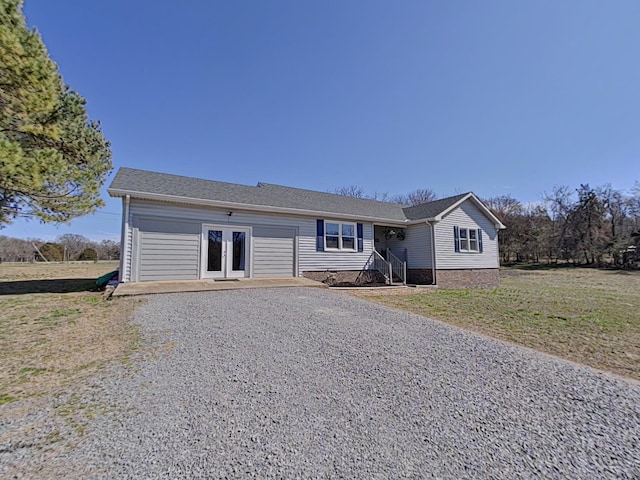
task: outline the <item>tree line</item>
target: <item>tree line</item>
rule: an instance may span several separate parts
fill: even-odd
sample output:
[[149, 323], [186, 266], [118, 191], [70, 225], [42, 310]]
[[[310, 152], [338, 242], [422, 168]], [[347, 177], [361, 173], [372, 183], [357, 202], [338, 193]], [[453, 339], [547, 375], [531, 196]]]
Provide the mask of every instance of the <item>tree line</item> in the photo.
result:
[[[582, 183], [577, 189], [567, 186], [555, 186], [550, 193], [542, 193], [542, 201], [534, 204], [526, 204], [509, 195], [481, 199], [507, 228], [499, 232], [498, 237], [501, 260], [503, 264], [522, 262], [541, 263], [569, 263], [577, 265], [595, 265], [599, 266], [640, 267], [640, 182], [636, 182], [634, 188], [628, 193], [615, 189], [610, 184], [594, 187]], [[439, 197], [431, 189], [419, 189], [407, 194], [391, 196], [385, 193], [367, 194], [363, 188], [353, 185], [334, 189], [332, 193], [361, 198], [365, 198], [409, 205], [414, 205], [435, 200]]]
[[80, 261], [118, 260], [120, 256], [120, 243], [111, 240], [93, 241], [81, 235], [73, 234], [67, 234], [56, 237], [55, 241], [47, 242], [40, 239], [22, 239], [5, 236], [0, 236], [0, 262], [47, 262]]
[[550, 263], [565, 262], [578, 265], [617, 266], [637, 266], [640, 262], [640, 183], [638, 181], [629, 194], [613, 188], [608, 184], [596, 187], [582, 183], [577, 189], [566, 186], [556, 186], [548, 193], [543, 194], [541, 204], [527, 205], [510, 196], [502, 196], [485, 199], [485, 203], [508, 228], [499, 233], [499, 244], [502, 263], [523, 262], [543, 262]]

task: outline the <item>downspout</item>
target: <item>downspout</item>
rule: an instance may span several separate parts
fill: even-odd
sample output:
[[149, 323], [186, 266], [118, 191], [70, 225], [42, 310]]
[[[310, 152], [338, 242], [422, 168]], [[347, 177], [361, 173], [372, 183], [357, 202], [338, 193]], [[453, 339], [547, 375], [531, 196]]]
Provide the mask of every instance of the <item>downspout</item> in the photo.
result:
[[126, 195], [123, 199], [123, 211], [121, 231], [120, 265], [120, 282], [123, 283], [128, 277], [129, 272], [126, 271], [127, 264], [126, 259], [128, 256], [127, 247], [128, 243], [127, 241], [129, 233], [129, 221], [130, 199], [130, 195]]
[[429, 225], [431, 232], [431, 251], [432, 273], [432, 285], [437, 285], [436, 272], [435, 244], [435, 222], [431, 223], [430, 221], [426, 221], [427, 225]]

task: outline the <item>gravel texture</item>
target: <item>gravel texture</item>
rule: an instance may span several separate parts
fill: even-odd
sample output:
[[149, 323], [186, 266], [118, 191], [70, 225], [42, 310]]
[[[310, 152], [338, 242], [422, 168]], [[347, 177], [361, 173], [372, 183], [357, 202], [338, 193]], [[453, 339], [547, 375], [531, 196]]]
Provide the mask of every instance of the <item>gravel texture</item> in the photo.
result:
[[93, 420], [85, 441], [66, 460], [82, 466], [84, 474], [93, 478], [522, 478], [640, 478], [640, 385], [415, 315], [386, 308], [342, 293], [320, 289], [291, 288], [154, 295], [136, 314], [146, 343], [155, 346], [155, 352], [138, 361], [132, 371], [117, 369], [93, 381], [94, 401], [116, 406]]

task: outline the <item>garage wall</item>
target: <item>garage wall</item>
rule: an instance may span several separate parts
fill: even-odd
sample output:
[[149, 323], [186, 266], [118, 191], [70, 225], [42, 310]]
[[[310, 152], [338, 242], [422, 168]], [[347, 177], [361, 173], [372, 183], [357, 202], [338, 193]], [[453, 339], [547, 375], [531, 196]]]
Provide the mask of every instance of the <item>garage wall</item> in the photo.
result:
[[200, 240], [201, 224], [193, 222], [184, 222], [176, 219], [166, 220], [139, 218], [134, 217], [134, 222], [137, 226], [139, 243], [136, 272], [138, 281], [175, 280], [194, 280], [199, 278]]
[[295, 276], [295, 244], [296, 230], [291, 228], [267, 227], [255, 227], [253, 230], [253, 273], [254, 278], [283, 278]]

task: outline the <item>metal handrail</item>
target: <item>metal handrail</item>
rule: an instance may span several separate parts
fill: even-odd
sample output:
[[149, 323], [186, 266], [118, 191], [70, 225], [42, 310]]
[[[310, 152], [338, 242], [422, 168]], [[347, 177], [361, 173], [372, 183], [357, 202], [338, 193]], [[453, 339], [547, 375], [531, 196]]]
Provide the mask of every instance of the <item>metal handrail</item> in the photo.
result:
[[[378, 251], [374, 250], [367, 260], [358, 278], [368, 270], [375, 270], [381, 273], [384, 277], [388, 285], [393, 285], [393, 274], [402, 279], [403, 284], [406, 284], [406, 262], [403, 262], [390, 252], [388, 250], [386, 255], [390, 255], [392, 260], [390, 261], [386, 259]], [[392, 263], [396, 264], [395, 268]]]
[[406, 261], [401, 260], [389, 249], [387, 249], [388, 262], [391, 269], [391, 279], [394, 273], [396, 275], [401, 279], [403, 284], [406, 285]]
[[372, 265], [374, 269], [383, 274], [383, 275], [389, 284], [393, 283], [392, 282], [392, 276], [391, 267], [388, 261], [378, 252], [374, 250], [370, 258], [372, 261]]

